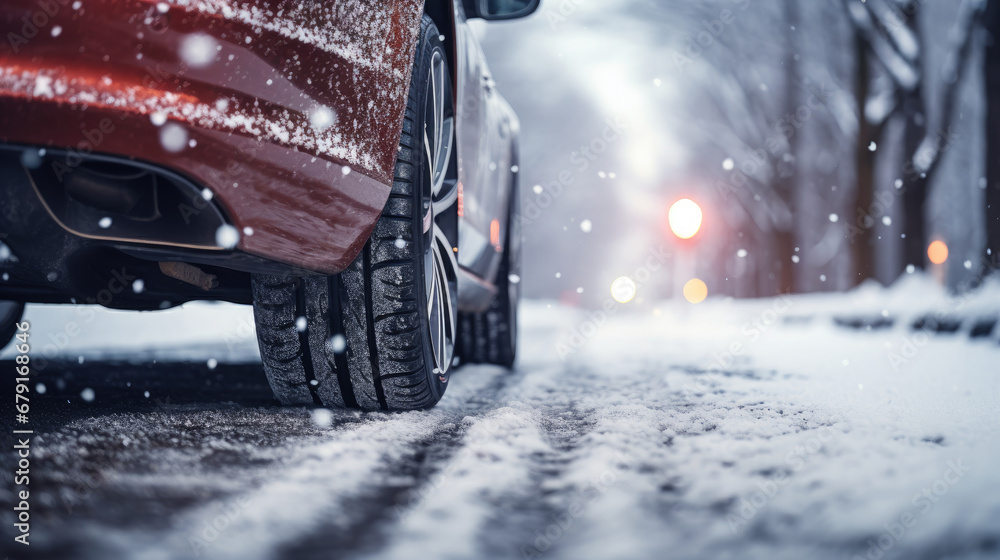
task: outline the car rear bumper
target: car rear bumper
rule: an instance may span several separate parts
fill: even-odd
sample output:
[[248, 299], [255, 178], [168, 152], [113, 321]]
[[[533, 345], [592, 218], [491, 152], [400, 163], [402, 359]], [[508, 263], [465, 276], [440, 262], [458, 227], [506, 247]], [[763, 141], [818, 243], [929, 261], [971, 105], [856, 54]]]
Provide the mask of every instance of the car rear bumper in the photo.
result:
[[10, 32], [0, 44], [0, 143], [33, 149], [45, 147], [68, 149], [62, 164], [72, 169], [92, 154], [124, 156], [179, 173], [206, 189], [241, 236], [236, 251], [316, 272], [335, 273], [349, 265], [364, 244], [389, 194], [412, 57], [412, 38], [420, 18], [420, 3], [409, 0], [351, 3], [354, 8], [323, 2], [303, 7], [297, 2], [261, 0], [236, 7], [226, 0], [83, 0], [5, 0], [0, 9], [0, 25]]

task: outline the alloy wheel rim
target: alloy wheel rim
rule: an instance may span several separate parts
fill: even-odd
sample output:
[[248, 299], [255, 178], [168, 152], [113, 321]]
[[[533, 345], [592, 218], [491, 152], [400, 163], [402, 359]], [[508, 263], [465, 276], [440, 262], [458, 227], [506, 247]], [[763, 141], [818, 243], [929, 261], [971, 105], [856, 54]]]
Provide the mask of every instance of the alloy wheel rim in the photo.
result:
[[423, 208], [422, 230], [424, 245], [424, 283], [431, 343], [434, 360], [434, 373], [445, 383], [454, 356], [457, 325], [457, 241], [457, 204], [458, 196], [457, 163], [454, 156], [455, 140], [454, 105], [451, 94], [451, 85], [445, 60], [440, 50], [435, 50], [432, 54], [426, 99], [423, 138], [426, 178], [422, 194]]

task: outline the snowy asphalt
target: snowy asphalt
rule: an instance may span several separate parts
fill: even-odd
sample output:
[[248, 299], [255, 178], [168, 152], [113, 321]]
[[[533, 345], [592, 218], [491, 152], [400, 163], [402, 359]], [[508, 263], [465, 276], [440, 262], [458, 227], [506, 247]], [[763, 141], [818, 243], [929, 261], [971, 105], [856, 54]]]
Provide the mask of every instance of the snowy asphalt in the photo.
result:
[[[103, 346], [82, 334], [61, 344], [60, 356], [82, 355], [84, 361], [52, 359], [36, 379], [46, 388], [33, 402], [31, 555], [11, 544], [10, 479], [2, 486], [4, 551], [11, 558], [149, 559], [188, 558], [564, 558], [568, 559], [753, 558], [997, 558], [1000, 554], [1000, 348], [996, 333], [979, 339], [912, 329], [915, 303], [960, 317], [989, 316], [1000, 309], [997, 301], [953, 302], [917, 283], [906, 290], [745, 302], [710, 301], [697, 307], [671, 304], [601, 317], [535, 302], [525, 306], [520, 366], [513, 373], [490, 367], [465, 368], [455, 375], [441, 405], [428, 412], [382, 414], [276, 407], [246, 329], [246, 308], [204, 305], [166, 314], [99, 314], [86, 332], [103, 331]], [[65, 308], [34, 307], [28, 313], [38, 340], [60, 331], [72, 317]], [[836, 314], [876, 318], [857, 329], [836, 326]], [[13, 370], [9, 352], [1, 355], [0, 369]]]

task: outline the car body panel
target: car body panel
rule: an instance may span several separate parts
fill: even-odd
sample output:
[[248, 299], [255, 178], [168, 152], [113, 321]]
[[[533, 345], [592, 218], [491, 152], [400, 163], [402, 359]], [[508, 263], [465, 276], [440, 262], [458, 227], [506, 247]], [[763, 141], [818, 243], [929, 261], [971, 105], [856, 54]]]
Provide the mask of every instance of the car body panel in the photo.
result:
[[[463, 186], [463, 209], [459, 227], [459, 263], [466, 271], [488, 283], [493, 283], [500, 264], [507, 227], [507, 212], [513, 185], [512, 168], [515, 164], [516, 134], [519, 128], [513, 111], [497, 90], [481, 47], [466, 18], [462, 0], [453, 0], [456, 17], [456, 42], [459, 46], [456, 59], [459, 166], [459, 179]], [[473, 303], [465, 299], [463, 307], [468, 307]], [[468, 290], [479, 295], [481, 290]], [[460, 289], [460, 298], [464, 299]]]
[[[170, 171], [207, 190], [215, 206], [243, 234], [234, 250], [190, 251], [145, 239], [84, 239], [64, 225], [49, 228], [52, 240], [66, 240], [54, 254], [65, 260], [58, 282], [45, 281], [54, 264], [18, 268], [0, 290], [24, 301], [69, 301], [106, 281], [73, 284], [69, 279], [81, 277], [71, 266], [90, 245], [102, 244], [133, 259], [180, 261], [246, 273], [335, 274], [346, 268], [364, 246], [385, 204], [392, 184], [423, 0], [3, 0], [0, 15], [0, 145], [27, 152], [43, 148], [64, 167], [73, 169], [90, 154], [129, 159]], [[459, 234], [459, 308], [479, 312], [489, 305], [503, 251], [517, 150], [518, 119], [496, 88], [478, 40], [467, 22], [461, 0], [428, 0], [426, 7], [448, 39], [445, 46], [452, 57], [461, 199]], [[116, 297], [109, 307], [144, 309], [216, 295], [229, 301], [248, 301], [250, 289], [233, 279], [210, 293], [179, 292], [170, 297], [170, 284]], [[16, 253], [41, 250], [29, 235], [3, 236], [20, 222], [0, 217], [0, 234]], [[12, 190], [10, 199], [33, 194], [20, 182], [0, 178], [0, 189]], [[21, 261], [44, 263], [53, 259], [41, 254]], [[180, 129], [182, 143], [166, 141]], [[107, 265], [114, 256], [102, 251]]]
[[[354, 0], [347, 2], [188, 0], [5, 0], [0, 9], [0, 23], [6, 37], [0, 43], [0, 143], [69, 148], [86, 153], [125, 155], [174, 170], [207, 187], [237, 228], [253, 234], [241, 236], [237, 249], [263, 258], [322, 273], [336, 273], [348, 266], [363, 246], [388, 197], [407, 94], [413, 50], [423, 6], [418, 0]], [[167, 131], [182, 143], [161, 141]]]

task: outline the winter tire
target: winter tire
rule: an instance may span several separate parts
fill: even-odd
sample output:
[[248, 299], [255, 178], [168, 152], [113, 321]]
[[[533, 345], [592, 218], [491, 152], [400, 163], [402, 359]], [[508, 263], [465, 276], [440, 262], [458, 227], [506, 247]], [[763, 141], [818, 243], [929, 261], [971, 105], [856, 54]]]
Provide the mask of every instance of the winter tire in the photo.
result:
[[498, 289], [487, 311], [480, 313], [461, 313], [459, 317], [460, 333], [458, 354], [462, 363], [479, 363], [494, 364], [509, 368], [513, 367], [516, 358], [518, 327], [518, 308], [520, 297], [521, 247], [520, 216], [520, 199], [516, 173], [512, 179], [513, 183], [509, 210], [507, 235], [503, 256], [497, 278]]
[[17, 331], [16, 325], [22, 318], [25, 305], [21, 302], [5, 301], [0, 301], [0, 349], [4, 348], [13, 338]]
[[455, 351], [456, 323], [458, 185], [455, 146], [454, 104], [447, 58], [434, 23], [425, 15], [422, 21], [391, 194], [371, 236], [360, 255], [343, 273], [332, 277], [287, 278], [257, 275], [253, 279], [254, 312], [264, 369], [276, 397], [284, 404], [307, 404], [376, 410], [408, 410], [429, 408], [438, 402], [445, 390]]

